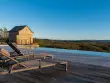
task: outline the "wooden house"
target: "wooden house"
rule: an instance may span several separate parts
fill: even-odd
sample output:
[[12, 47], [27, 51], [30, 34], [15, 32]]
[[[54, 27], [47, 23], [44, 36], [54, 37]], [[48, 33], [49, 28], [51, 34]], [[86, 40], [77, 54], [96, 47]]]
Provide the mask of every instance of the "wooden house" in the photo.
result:
[[16, 43], [21, 45], [32, 44], [33, 42], [33, 32], [28, 26], [24, 25], [25, 26], [16, 26], [9, 31], [9, 42], [16, 42]]

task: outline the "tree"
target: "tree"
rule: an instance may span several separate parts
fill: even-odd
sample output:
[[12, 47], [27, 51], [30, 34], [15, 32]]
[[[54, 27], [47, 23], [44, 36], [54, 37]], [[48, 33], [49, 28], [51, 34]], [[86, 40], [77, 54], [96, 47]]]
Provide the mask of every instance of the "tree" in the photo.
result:
[[4, 32], [8, 33], [6, 32], [8, 32], [6, 27], [4, 27]]
[[0, 31], [3, 31], [2, 27], [1, 29], [0, 27]]
[[4, 27], [4, 38], [8, 38], [8, 31], [6, 27]]

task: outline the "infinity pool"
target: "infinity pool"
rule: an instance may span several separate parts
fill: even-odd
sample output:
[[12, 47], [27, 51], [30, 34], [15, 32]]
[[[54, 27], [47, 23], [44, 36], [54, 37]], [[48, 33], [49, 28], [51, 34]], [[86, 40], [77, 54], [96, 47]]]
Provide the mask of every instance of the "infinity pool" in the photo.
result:
[[[103, 66], [110, 67], [110, 53], [100, 52], [88, 51], [74, 50], [61, 49], [51, 48], [37, 48], [33, 49], [30, 50], [32, 50], [36, 53], [38, 54], [44, 52], [42, 53], [46, 53], [53, 54], [55, 58], [63, 60], [65, 60], [73, 62], [78, 62], [86, 64], [89, 64]], [[9, 51], [13, 51], [10, 47], [6, 46], [1, 46], [1, 48], [4, 48]]]

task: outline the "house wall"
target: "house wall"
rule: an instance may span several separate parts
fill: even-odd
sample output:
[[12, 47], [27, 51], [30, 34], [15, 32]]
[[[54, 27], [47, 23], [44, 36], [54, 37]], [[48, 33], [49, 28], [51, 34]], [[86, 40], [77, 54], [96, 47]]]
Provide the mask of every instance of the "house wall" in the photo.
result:
[[18, 35], [17, 36], [17, 42], [16, 40], [17, 44], [32, 44], [33, 42], [33, 34], [28, 27], [23, 28], [25, 29], [20, 30]]
[[26, 27], [18, 32], [9, 32], [9, 41], [13, 41], [17, 43], [18, 44], [32, 44], [33, 42], [33, 33], [26, 25]]
[[17, 32], [9, 32], [9, 42], [13, 42], [11, 41], [16, 42], [16, 35], [19, 33]]

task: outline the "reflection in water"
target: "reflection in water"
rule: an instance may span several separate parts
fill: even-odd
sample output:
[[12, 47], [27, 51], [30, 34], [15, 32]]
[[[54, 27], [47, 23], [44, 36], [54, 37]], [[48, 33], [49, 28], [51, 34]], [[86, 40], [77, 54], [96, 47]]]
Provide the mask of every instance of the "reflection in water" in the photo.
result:
[[35, 45], [18, 45], [18, 48], [29, 49], [35, 49], [39, 46]]

